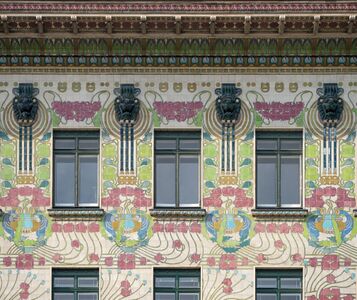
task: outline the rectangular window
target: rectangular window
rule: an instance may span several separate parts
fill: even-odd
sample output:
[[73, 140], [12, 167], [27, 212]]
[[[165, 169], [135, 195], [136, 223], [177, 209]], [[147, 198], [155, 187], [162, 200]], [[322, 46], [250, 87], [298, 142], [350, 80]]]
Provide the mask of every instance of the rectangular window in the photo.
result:
[[98, 167], [99, 155], [99, 131], [54, 131], [54, 207], [98, 207], [98, 178], [99, 171]]
[[264, 269], [256, 270], [256, 300], [302, 300], [302, 270], [286, 270]]
[[95, 300], [99, 299], [99, 280], [98, 269], [54, 269], [52, 279], [52, 291], [53, 295], [52, 300]]
[[177, 208], [198, 207], [200, 202], [200, 162], [201, 140], [201, 133], [196, 131], [192, 132], [163, 131], [155, 132], [155, 206], [165, 208]]
[[154, 272], [154, 300], [200, 300], [200, 270], [196, 270], [194, 269], [190, 270], [172, 269], [155, 269]]
[[302, 132], [270, 132], [262, 131], [256, 133], [256, 190], [257, 208], [292, 208], [301, 207], [301, 198], [302, 140]]

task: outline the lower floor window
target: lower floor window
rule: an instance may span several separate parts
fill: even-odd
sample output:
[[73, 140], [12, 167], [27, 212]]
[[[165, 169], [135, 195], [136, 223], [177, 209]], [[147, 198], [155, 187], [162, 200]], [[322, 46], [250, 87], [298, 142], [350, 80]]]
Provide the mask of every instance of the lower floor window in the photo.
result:
[[200, 270], [198, 269], [187, 270], [177, 269], [156, 269], [154, 272], [154, 288], [155, 300], [200, 300]]
[[279, 270], [271, 269], [257, 269], [256, 272], [256, 300], [302, 300], [302, 270], [300, 269]]
[[54, 269], [53, 271], [52, 282], [53, 300], [98, 300], [99, 288], [98, 269]]

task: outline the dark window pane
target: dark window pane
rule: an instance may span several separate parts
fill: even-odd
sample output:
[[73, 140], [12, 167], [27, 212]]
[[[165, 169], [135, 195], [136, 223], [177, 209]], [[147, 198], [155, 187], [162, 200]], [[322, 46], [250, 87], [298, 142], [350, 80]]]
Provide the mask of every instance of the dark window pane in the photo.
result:
[[276, 288], [277, 286], [277, 279], [275, 278], [258, 278], [257, 281], [257, 288]]
[[155, 300], [175, 300], [175, 293], [166, 293], [159, 292], [155, 293]]
[[273, 294], [262, 293], [258, 293], [257, 296], [257, 300], [277, 300], [277, 295]]
[[180, 206], [198, 206], [199, 200], [199, 157], [196, 155], [181, 155], [179, 159], [179, 200]]
[[74, 278], [72, 277], [55, 277], [54, 280], [54, 287], [74, 287]]
[[180, 149], [183, 150], [200, 150], [200, 140], [196, 139], [189, 140], [183, 139], [184, 140], [180, 140], [179, 145]]
[[55, 155], [55, 206], [75, 206], [75, 155]]
[[75, 139], [55, 139], [54, 145], [55, 149], [60, 149], [58, 150], [65, 149], [75, 149], [76, 147], [75, 143]]
[[82, 206], [88, 205], [92, 206], [97, 204], [98, 195], [97, 194], [98, 170], [97, 156], [87, 156], [81, 155], [79, 158], [79, 174], [80, 178], [79, 183], [79, 204]]
[[300, 156], [282, 156], [281, 159], [281, 205], [286, 207], [293, 206], [300, 206]]
[[97, 300], [98, 298], [98, 294], [96, 293], [78, 293], [78, 300]]
[[267, 155], [263, 156], [258, 154], [257, 159], [257, 200], [258, 206], [265, 207], [275, 207], [277, 198], [276, 190], [277, 182], [277, 157], [273, 155], [269, 156]]
[[99, 139], [79, 139], [79, 149], [83, 149], [98, 150], [99, 148]]
[[176, 179], [176, 157], [173, 155], [156, 155], [156, 171], [155, 169], [156, 174], [155, 183], [156, 183], [155, 187], [156, 197], [156, 205], [164, 207], [175, 207], [175, 197], [176, 193], [175, 189]]
[[54, 300], [74, 300], [74, 294], [72, 293], [54, 293]]
[[302, 148], [302, 140], [281, 140], [280, 150], [301, 150]]
[[281, 294], [280, 297], [281, 300], [300, 300], [301, 298], [301, 294], [295, 293], [293, 294]]
[[301, 278], [281, 278], [280, 283], [280, 287], [286, 289], [300, 289], [301, 287]]
[[175, 277], [156, 277], [155, 280], [155, 287], [160, 288], [175, 288]]
[[156, 140], [155, 144], [155, 148], [158, 150], [176, 150], [176, 139], [167, 140], [161, 139], [160, 140]]
[[273, 139], [269, 139], [263, 140], [265, 139], [257, 139], [257, 144], [256, 146], [257, 150], [277, 150], [277, 140]]
[[199, 293], [180, 293], [179, 296], [179, 300], [199, 300]]
[[179, 288], [199, 288], [200, 284], [199, 279], [198, 277], [180, 277], [179, 280]]
[[79, 277], [78, 280], [78, 287], [98, 287], [98, 278], [94, 277]]

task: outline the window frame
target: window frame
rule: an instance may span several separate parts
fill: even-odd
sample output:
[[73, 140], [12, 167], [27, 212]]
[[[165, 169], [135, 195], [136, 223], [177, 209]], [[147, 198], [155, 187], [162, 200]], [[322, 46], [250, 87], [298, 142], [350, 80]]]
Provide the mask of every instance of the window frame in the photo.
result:
[[[298, 209], [302, 208], [303, 204], [302, 196], [303, 192], [303, 130], [287, 131], [262, 131], [256, 131], [255, 142], [255, 158], [256, 162], [255, 166], [256, 180], [255, 192], [256, 196], [256, 209], [283, 209], [287, 210], [292, 209]], [[273, 155], [277, 157], [276, 164], [277, 179], [275, 187], [276, 195], [275, 206], [271, 206], [263, 205], [259, 204], [258, 199], [258, 155], [264, 156]], [[284, 205], [282, 202], [281, 193], [281, 156], [299, 156], [299, 203], [297, 204]], [[258, 150], [258, 140], [277, 140], [277, 150]], [[288, 140], [297, 141], [301, 141], [301, 148], [298, 150], [281, 149], [281, 140], [288, 141]]]
[[[87, 131], [75, 130], [54, 130], [53, 133], [53, 173], [52, 171], [53, 181], [52, 193], [53, 197], [53, 207], [56, 208], [76, 209], [77, 208], [98, 208], [100, 199], [100, 134], [100, 130], [91, 130]], [[75, 155], [75, 175], [74, 173], [75, 181], [74, 187], [75, 189], [75, 196], [74, 200], [73, 205], [58, 205], [56, 202], [56, 186], [55, 182], [56, 176], [55, 177], [56, 169], [56, 160], [55, 162], [56, 155]], [[87, 203], [84, 205], [80, 205], [80, 170], [79, 157], [82, 156], [97, 156], [97, 194], [96, 203], [91, 204]], [[75, 149], [56, 149], [55, 144], [56, 140], [64, 140], [67, 139], [75, 139]], [[92, 140], [97, 138], [98, 142], [98, 149], [79, 149], [79, 140]]]
[[[55, 293], [74, 293], [74, 299], [78, 300], [78, 293], [97, 293], [97, 300], [100, 297], [99, 292], [99, 285], [100, 287], [99, 278], [99, 269], [75, 269], [54, 268], [52, 271], [52, 276], [51, 280], [52, 288], [52, 299], [54, 299]], [[64, 278], [74, 278], [74, 287], [55, 287], [55, 281], [54, 283], [56, 277]], [[96, 278], [98, 283], [97, 287], [78, 287], [78, 278], [88, 278], [88, 277], [92, 278]]]
[[[174, 210], [187, 209], [195, 209], [201, 207], [201, 175], [202, 139], [200, 130], [184, 131], [163, 131], [159, 130], [154, 132], [154, 207], [160, 209], [170, 209]], [[157, 174], [157, 155], [175, 155], [175, 174], [176, 178], [175, 185], [175, 206], [163, 206], [157, 205], [157, 185], [158, 181]], [[197, 204], [195, 204], [180, 206], [179, 199], [180, 201], [179, 189], [180, 185], [179, 178], [179, 161], [180, 155], [192, 155], [197, 156], [198, 160], [198, 179], [197, 177], [198, 184], [197, 188], [198, 198]], [[199, 150], [184, 150], [180, 149], [180, 140], [198, 140], [199, 144]], [[176, 149], [156, 149], [156, 140], [176, 140]]]
[[[280, 300], [280, 294], [300, 294], [300, 300], [304, 299], [303, 298], [303, 289], [304, 285], [303, 278], [303, 269], [296, 269], [255, 269], [255, 291], [256, 299], [259, 292], [261, 293], [274, 294], [278, 296], [276, 300]], [[299, 278], [301, 283], [301, 288], [281, 288], [281, 278]], [[258, 278], [273, 278], [277, 279], [277, 288], [258, 288]]]
[[[153, 286], [154, 284], [154, 300], [156, 299], [156, 292], [169, 293], [175, 293], [175, 300], [179, 300], [179, 294], [187, 292], [195, 293], [199, 293], [198, 294], [200, 300], [202, 284], [201, 279], [201, 269], [171, 269], [156, 268], [154, 271]], [[198, 288], [179, 288], [179, 279], [184, 277], [193, 277], [198, 278], [199, 286]], [[156, 287], [156, 277], [165, 278], [170, 278], [175, 277], [175, 288], [170, 288]]]

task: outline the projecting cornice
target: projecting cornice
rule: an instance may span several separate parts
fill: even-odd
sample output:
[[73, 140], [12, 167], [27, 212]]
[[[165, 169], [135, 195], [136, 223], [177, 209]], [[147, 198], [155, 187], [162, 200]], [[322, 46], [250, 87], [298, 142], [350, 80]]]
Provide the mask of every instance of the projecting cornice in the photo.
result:
[[[6, 10], [1, 10], [2, 3], [0, 6], [1, 15], [0, 24], [0, 37], [8, 36], [15, 37], [51, 37], [55, 38], [78, 37], [123, 37], [123, 35], [130, 37], [144, 36], [153, 37], [169, 37], [192, 36], [201, 37], [208, 36], [245, 37], [249, 36], [256, 37], [312, 37], [316, 36], [323, 37], [350, 37], [357, 34], [357, 23], [356, 18], [357, 10], [348, 13], [320, 14], [303, 14], [299, 13], [279, 14], [275, 13], [267, 14], [236, 14], [222, 15], [217, 12], [213, 14], [199, 14], [191, 15], [175, 13], [169, 14], [135, 14], [122, 12], [122, 14], [58, 14], [54, 15], [45, 13], [31, 14], [6, 14]], [[93, 3], [88, 3], [90, 8]]]

